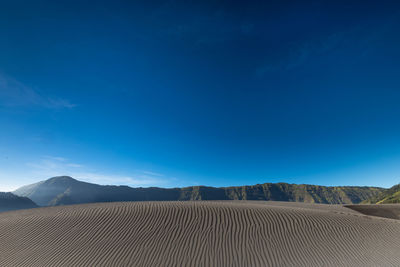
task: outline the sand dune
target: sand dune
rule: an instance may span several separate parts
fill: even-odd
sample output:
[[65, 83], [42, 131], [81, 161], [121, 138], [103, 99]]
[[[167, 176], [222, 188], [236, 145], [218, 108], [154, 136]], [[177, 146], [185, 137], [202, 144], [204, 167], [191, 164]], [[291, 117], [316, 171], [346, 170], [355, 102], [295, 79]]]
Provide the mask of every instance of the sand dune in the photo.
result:
[[241, 202], [133, 202], [90, 204], [44, 208], [0, 213], [0, 266], [194, 266], [400, 266], [400, 221], [391, 219], [363, 215], [353, 210], [338, 206], [269, 202]]
[[347, 205], [345, 206], [349, 208], [359, 212], [363, 214], [368, 215], [382, 217], [396, 219], [400, 220], [400, 204], [383, 204], [377, 205], [373, 204], [371, 205], [367, 204], [365, 205]]

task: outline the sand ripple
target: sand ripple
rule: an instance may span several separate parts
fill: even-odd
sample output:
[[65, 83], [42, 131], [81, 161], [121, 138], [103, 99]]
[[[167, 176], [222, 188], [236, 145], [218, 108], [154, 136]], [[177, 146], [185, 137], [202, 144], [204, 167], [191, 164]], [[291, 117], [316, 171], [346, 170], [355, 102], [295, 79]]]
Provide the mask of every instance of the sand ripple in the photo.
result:
[[0, 266], [400, 266], [400, 221], [363, 215], [355, 211], [337, 206], [271, 202], [256, 202], [246, 201], [240, 202], [129, 202], [90, 204], [44, 208], [0, 213]]

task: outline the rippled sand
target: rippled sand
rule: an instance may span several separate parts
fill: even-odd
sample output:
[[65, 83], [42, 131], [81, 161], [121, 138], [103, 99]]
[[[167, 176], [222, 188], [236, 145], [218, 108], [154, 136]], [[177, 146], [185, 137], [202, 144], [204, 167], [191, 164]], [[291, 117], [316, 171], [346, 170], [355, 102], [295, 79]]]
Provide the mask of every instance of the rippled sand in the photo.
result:
[[323, 205], [298, 203], [241, 201], [219, 201], [215, 202], [135, 202], [101, 203], [45, 208], [0, 213], [0, 266], [197, 266], [400, 266], [400, 220], [389, 219], [364, 215], [356, 211], [336, 205]]

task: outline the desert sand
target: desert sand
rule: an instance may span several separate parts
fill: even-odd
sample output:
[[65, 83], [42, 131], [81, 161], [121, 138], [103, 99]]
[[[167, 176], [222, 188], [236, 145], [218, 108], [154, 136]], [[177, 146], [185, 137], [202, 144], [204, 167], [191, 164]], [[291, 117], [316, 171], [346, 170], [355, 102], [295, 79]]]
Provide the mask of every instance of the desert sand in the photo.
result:
[[377, 205], [371, 204], [367, 204], [365, 205], [347, 205], [345, 206], [349, 208], [359, 212], [363, 214], [368, 215], [382, 217], [396, 219], [400, 220], [400, 204], [385, 204]]
[[0, 266], [400, 266], [400, 220], [365, 215], [343, 206], [295, 203], [243, 201], [216, 201], [214, 202], [135, 202], [101, 203], [54, 207], [0, 213]]

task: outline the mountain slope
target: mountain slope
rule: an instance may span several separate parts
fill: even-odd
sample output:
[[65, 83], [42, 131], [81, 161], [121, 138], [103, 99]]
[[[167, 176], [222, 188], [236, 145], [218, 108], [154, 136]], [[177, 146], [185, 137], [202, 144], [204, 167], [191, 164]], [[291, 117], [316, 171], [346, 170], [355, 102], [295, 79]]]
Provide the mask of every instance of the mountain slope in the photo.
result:
[[17, 195], [28, 197], [41, 206], [52, 206], [74, 204], [100, 202], [133, 201], [168, 201], [179, 200], [183, 201], [188, 200], [267, 200], [335, 204], [356, 204], [362, 201], [378, 195], [384, 189], [373, 187], [330, 187], [311, 185], [301, 185], [281, 183], [274, 184], [268, 183], [249, 186], [215, 188], [216, 187], [197, 186], [181, 188], [133, 188], [126, 186], [106, 186], [88, 183], [79, 181], [67, 176], [60, 176], [22, 187], [13, 192]]
[[364, 201], [363, 202], [363, 203], [368, 204], [385, 204], [396, 203], [400, 203], [400, 184], [397, 184], [389, 189], [385, 190], [376, 196], [373, 197]]
[[175, 200], [179, 199], [179, 189], [147, 188], [133, 188], [126, 186], [106, 186], [88, 183], [79, 181], [67, 176], [59, 176], [34, 184], [22, 187], [13, 192], [17, 195], [29, 197], [41, 206], [52, 206], [74, 204], [98, 202], [134, 201], [147, 200]]
[[6, 192], [0, 192], [0, 212], [13, 210], [26, 209], [38, 207], [33, 201], [28, 198], [15, 195], [9, 192], [5, 193]]

